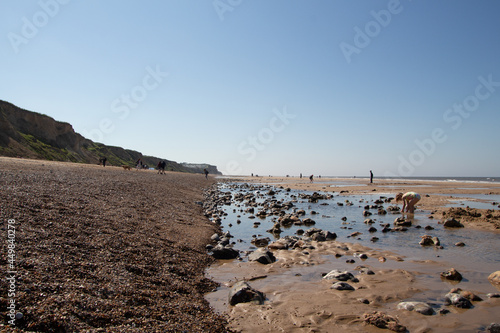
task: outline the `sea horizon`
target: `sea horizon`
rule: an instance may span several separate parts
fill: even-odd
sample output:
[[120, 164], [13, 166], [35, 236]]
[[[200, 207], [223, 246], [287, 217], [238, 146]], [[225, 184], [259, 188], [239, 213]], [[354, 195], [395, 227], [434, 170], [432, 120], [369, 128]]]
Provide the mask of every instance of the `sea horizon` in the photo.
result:
[[[440, 182], [444, 181], [449, 182], [482, 183], [500, 183], [500, 176], [496, 177], [486, 177], [464, 176], [425, 176], [403, 177], [392, 177], [382, 176], [378, 177], [374, 176], [374, 181], [381, 180], [413, 181], [421, 181]], [[315, 181], [319, 181], [322, 179], [355, 179], [368, 180], [371, 178], [368, 176], [334, 176], [314, 175]], [[292, 175], [294, 176], [284, 175], [254, 175], [253, 177], [275, 177], [294, 178], [298, 178], [301, 176]], [[252, 177], [251, 175], [223, 175], [217, 177], [224, 178], [229, 178]], [[301, 178], [308, 179], [309, 175], [303, 175]]]

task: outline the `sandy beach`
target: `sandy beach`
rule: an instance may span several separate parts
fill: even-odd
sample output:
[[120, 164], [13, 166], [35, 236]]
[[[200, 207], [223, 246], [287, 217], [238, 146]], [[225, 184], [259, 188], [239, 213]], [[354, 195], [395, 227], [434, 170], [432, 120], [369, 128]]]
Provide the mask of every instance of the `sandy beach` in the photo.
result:
[[[170, 173], [159, 175], [155, 171], [139, 170], [127, 171], [119, 167], [115, 167], [9, 158], [0, 157], [0, 185], [2, 252], [0, 264], [2, 268], [0, 308], [1, 318], [0, 331], [63, 332], [224, 332], [225, 320], [211, 310], [203, 294], [215, 288], [216, 284], [204, 277], [204, 271], [214, 260], [205, 252], [205, 245], [210, 242], [210, 236], [218, 230], [203, 214], [200, 203], [203, 199], [203, 189], [215, 181], [200, 174]], [[15, 261], [8, 263], [7, 250], [8, 229], [15, 230], [15, 236], [10, 238], [15, 246]], [[15, 326], [9, 325], [8, 306], [12, 300], [15, 305]], [[15, 280], [12, 297], [8, 296], [11, 291], [9, 280], [12, 274]]]
[[[375, 312], [383, 313], [395, 319], [410, 332], [469, 332], [486, 331], [488, 325], [498, 321], [499, 299], [486, 296], [500, 292], [499, 288], [488, 282], [488, 274], [499, 269], [498, 263], [490, 264], [474, 263], [474, 254], [460, 259], [460, 248], [442, 239], [444, 247], [429, 250], [425, 258], [412, 257], [411, 252], [402, 248], [391, 251], [377, 250], [377, 242], [370, 246], [362, 246], [354, 236], [348, 242], [340, 240], [321, 242], [311, 242], [308, 246], [292, 250], [272, 250], [277, 260], [268, 265], [242, 260], [220, 261], [208, 270], [208, 276], [223, 284], [219, 291], [208, 296], [211, 303], [219, 312], [229, 314], [229, 327], [240, 332], [382, 332], [386, 330], [367, 324], [364, 317]], [[308, 179], [281, 177], [245, 177], [236, 181], [265, 187], [249, 191], [264, 193], [264, 198], [269, 185], [286, 192], [288, 188], [300, 191], [314, 191], [336, 195], [336, 201], [342, 202], [354, 195], [366, 195], [395, 196], [396, 192], [416, 191], [422, 195], [422, 199], [417, 205], [415, 220], [420, 228], [426, 224], [434, 229], [442, 229], [441, 221], [452, 216], [465, 225], [454, 233], [460, 240], [460, 231], [466, 237], [472, 230], [489, 235], [493, 242], [499, 236], [499, 204], [480, 198], [500, 195], [500, 184], [384, 180], [369, 184], [367, 179], [323, 179], [310, 183]], [[227, 305], [227, 296], [234, 283], [242, 280], [249, 281], [251, 287], [264, 293], [267, 298], [263, 305], [243, 303], [232, 306]], [[354, 291], [331, 290], [332, 281], [326, 281], [321, 277], [333, 269], [351, 272], [358, 278]], [[482, 301], [474, 301], [472, 310], [443, 305], [443, 297], [454, 288], [458, 288], [480, 297]], [[429, 303], [435, 310], [433, 316], [397, 309], [400, 301], [420, 301]], [[462, 282], [442, 280], [440, 273], [453, 267], [454, 264], [468, 278]], [[445, 207], [457, 197], [470, 203], [485, 201], [486, 209], [469, 209], [466, 205], [453, 208]], [[368, 260], [358, 260], [359, 253], [367, 254]], [[225, 226], [224, 230], [234, 233], [234, 227]], [[239, 216], [243, 221], [245, 213], [243, 208]], [[367, 269], [372, 270], [373, 275], [362, 273]], [[348, 258], [353, 258], [354, 263], [346, 263]], [[433, 232], [422, 229], [422, 234]], [[420, 239], [418, 235], [415, 240], [416, 245]]]
[[[213, 234], [222, 230], [205, 216], [201, 205], [205, 190], [220, 180], [196, 174], [171, 173], [160, 175], [150, 170], [127, 170], [115, 167], [6, 158], [0, 157], [1, 234], [5, 240], [9, 239], [8, 229], [15, 229], [15, 261], [9, 261], [7, 246], [2, 249], [1, 266], [7, 268], [0, 283], [2, 291], [0, 301], [2, 320], [0, 330], [9, 332], [227, 332], [381, 332], [385, 331], [365, 323], [364, 314], [380, 311], [392, 316], [412, 332], [471, 332], [487, 324], [497, 315], [500, 304], [499, 299], [486, 297], [486, 293], [499, 292], [494, 286], [484, 281], [484, 272], [464, 271], [469, 281], [458, 285], [481, 296], [483, 301], [474, 303], [474, 309], [451, 309], [449, 314], [428, 316], [396, 309], [398, 300], [426, 300], [435, 296], [436, 288], [444, 294], [458, 284], [440, 280], [438, 273], [450, 267], [441, 260], [409, 260], [396, 251], [386, 251], [359, 244], [354, 237], [349, 241], [312, 242], [309, 248], [296, 251], [273, 250], [278, 261], [269, 265], [241, 260], [214, 260], [205, 249]], [[415, 215], [435, 217], [436, 224], [450, 211], [445, 206], [450, 198], [459, 194], [499, 195], [500, 188], [498, 184], [416, 183], [389, 181], [360, 185], [360, 180], [332, 179], [333, 185], [342, 182], [342, 186], [332, 187], [328, 180], [312, 183], [294, 178], [246, 178], [236, 181], [309, 191], [325, 192], [346, 195], [377, 193], [384, 194], [417, 189], [423, 196]], [[241, 304], [231, 307], [227, 305], [228, 290], [237, 280], [248, 280], [253, 287], [264, 292], [267, 298], [263, 305]], [[460, 213], [455, 216], [465, 224], [464, 230], [481, 230], [498, 235], [498, 208], [492, 205], [492, 212], [473, 217]], [[332, 268], [357, 272], [356, 290], [345, 293], [330, 289], [331, 282], [321, 279]], [[350, 264], [344, 260], [360, 253], [366, 253], [369, 259]], [[14, 300], [15, 326], [9, 324], [9, 305]], [[11, 288], [9, 271], [13, 271], [15, 297], [8, 297]], [[375, 275], [362, 274], [363, 268], [371, 269]], [[332, 258], [338, 258], [333, 268]]]

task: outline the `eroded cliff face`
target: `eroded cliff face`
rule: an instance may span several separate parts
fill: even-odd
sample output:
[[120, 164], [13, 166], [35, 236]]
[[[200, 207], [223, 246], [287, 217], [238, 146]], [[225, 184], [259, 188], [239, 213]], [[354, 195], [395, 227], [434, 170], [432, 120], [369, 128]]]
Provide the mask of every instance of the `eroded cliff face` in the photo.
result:
[[0, 126], [1, 130], [0, 139], [1, 155], [60, 160], [66, 160], [76, 162], [86, 162], [91, 163], [98, 161], [98, 157], [82, 148], [85, 146], [89, 146], [93, 143], [74, 131], [73, 127], [67, 123], [57, 121], [50, 117], [42, 114], [25, 110], [5, 101], [0, 101]]
[[10, 103], [0, 100], [0, 156], [21, 157], [97, 164], [102, 157], [106, 157], [110, 165], [128, 165], [133, 166], [139, 158], [150, 167], [156, 167], [158, 161], [163, 160], [167, 161], [167, 170], [189, 172], [198, 172], [200, 171], [185, 167], [173, 161], [151, 156], [144, 156], [139, 152], [118, 147], [108, 146], [100, 143], [96, 143], [75, 132], [71, 124], [54, 120], [49, 116], [22, 109]]

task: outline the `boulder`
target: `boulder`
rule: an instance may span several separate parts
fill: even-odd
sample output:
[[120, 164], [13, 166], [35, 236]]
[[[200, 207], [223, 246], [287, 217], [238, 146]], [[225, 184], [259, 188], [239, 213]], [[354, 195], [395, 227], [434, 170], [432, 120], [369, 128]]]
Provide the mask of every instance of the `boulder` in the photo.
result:
[[463, 277], [462, 276], [456, 269], [452, 268], [451, 269], [445, 272], [442, 272], [440, 275], [441, 277], [449, 280], [460, 281], [461, 281]]
[[471, 302], [466, 298], [462, 296], [458, 293], [449, 293], [445, 295], [445, 303], [448, 305], [452, 305], [459, 308], [465, 308], [467, 309], [472, 307], [473, 306]]
[[243, 281], [239, 281], [232, 287], [230, 291], [228, 296], [229, 304], [233, 306], [239, 303], [244, 303], [251, 302], [257, 304], [263, 304], [265, 299], [265, 294], [259, 291], [252, 288], [247, 282]]
[[490, 283], [496, 286], [500, 286], [500, 271], [497, 271], [492, 273], [488, 276], [488, 280], [490, 281]]
[[255, 251], [251, 253], [250, 253], [248, 257], [250, 261], [256, 261], [263, 264], [268, 264], [272, 263], [276, 261], [276, 259], [272, 252], [269, 251], [264, 248], [260, 248]]
[[218, 245], [212, 249], [212, 256], [216, 259], [234, 259], [238, 257], [240, 253], [236, 250], [228, 246], [224, 246], [220, 244]]
[[446, 219], [443, 225], [444, 227], [455, 228], [460, 228], [464, 227], [464, 225], [460, 223], [460, 222], [453, 218], [449, 218], [447, 219]]
[[332, 233], [329, 231], [324, 230], [323, 232], [322, 232], [325, 237], [326, 240], [335, 240], [337, 238], [337, 234], [336, 233]]
[[354, 290], [356, 289], [347, 283], [343, 282], [335, 282], [330, 288], [330, 289], [343, 290]]
[[324, 233], [316, 233], [311, 237], [312, 239], [313, 240], [318, 242], [322, 242], [326, 241], [326, 237], [322, 234]]
[[402, 227], [408, 227], [412, 225], [412, 221], [410, 220], [406, 220], [406, 219], [402, 217], [399, 217], [395, 219], [394, 224], [395, 226]]
[[374, 312], [370, 313], [365, 313], [363, 316], [365, 322], [372, 325], [382, 329], [388, 329], [397, 332], [406, 332], [407, 330], [405, 326], [400, 325], [397, 319], [382, 312]]
[[274, 242], [273, 242], [267, 247], [270, 249], [280, 250], [284, 250], [288, 249], [288, 244], [286, 242], [279, 240]]
[[440, 246], [440, 242], [439, 238], [435, 237], [432, 237], [428, 235], [421, 236], [422, 240], [418, 243], [423, 246], [427, 246], [431, 245]]
[[267, 236], [266, 238], [253, 238], [251, 241], [251, 243], [258, 247], [264, 247], [268, 245], [270, 240]]
[[432, 315], [435, 313], [431, 306], [426, 303], [422, 302], [402, 302], [398, 304], [397, 308], [409, 311], [412, 311], [420, 313], [424, 315]]
[[498, 323], [492, 323], [486, 328], [486, 332], [491, 333], [500, 333], [500, 324]]
[[339, 281], [345, 281], [360, 282], [357, 278], [356, 279], [352, 273], [345, 271], [336, 270], [332, 270], [323, 277], [323, 279], [329, 280], [331, 279], [335, 279]]

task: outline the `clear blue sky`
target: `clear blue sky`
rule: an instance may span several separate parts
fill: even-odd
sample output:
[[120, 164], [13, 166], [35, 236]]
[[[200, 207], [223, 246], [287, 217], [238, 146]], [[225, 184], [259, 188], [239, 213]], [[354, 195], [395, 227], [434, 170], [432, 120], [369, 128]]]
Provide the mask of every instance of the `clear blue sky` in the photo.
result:
[[157, 0], [145, 1], [49, 0], [33, 1], [3, 0], [0, 6], [0, 99], [72, 124], [76, 131], [91, 139], [179, 162], [210, 163], [226, 174], [240, 174], [368, 176], [370, 169], [377, 176], [500, 176], [500, 2], [495, 0], [398, 1], [304, 0]]

